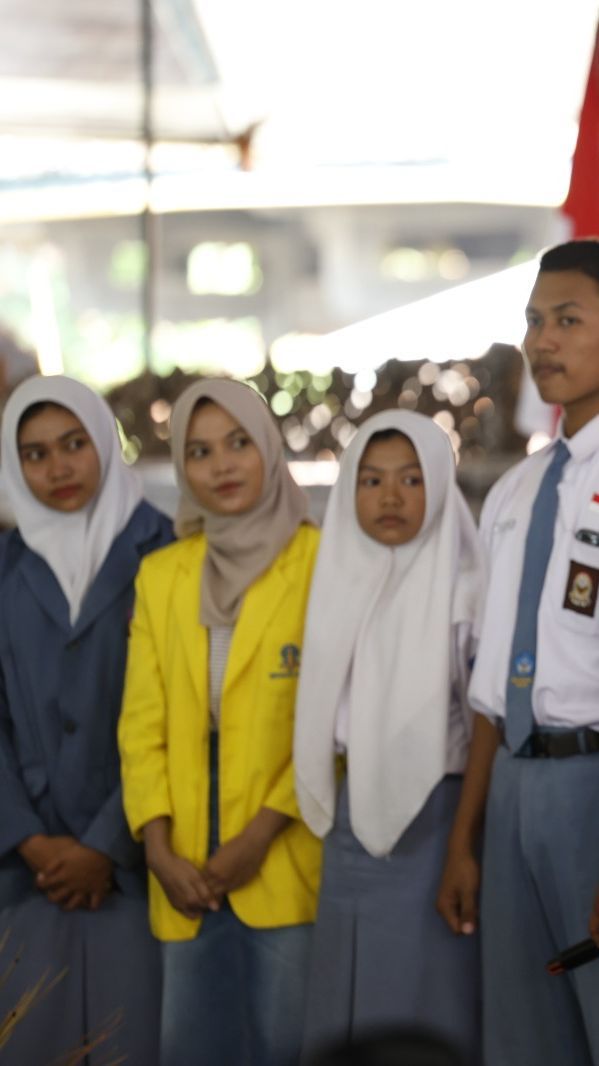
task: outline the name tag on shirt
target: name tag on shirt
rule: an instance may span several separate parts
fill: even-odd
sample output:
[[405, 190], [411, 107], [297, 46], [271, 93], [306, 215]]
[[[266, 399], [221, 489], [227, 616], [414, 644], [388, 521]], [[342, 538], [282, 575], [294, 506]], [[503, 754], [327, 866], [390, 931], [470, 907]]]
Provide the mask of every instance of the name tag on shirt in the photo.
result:
[[503, 521], [498, 521], [494, 523], [492, 529], [493, 533], [502, 533], [514, 528], [516, 525], [516, 518], [511, 518]]
[[599, 547], [599, 532], [589, 529], [578, 529], [574, 537], [579, 541], [593, 547]]

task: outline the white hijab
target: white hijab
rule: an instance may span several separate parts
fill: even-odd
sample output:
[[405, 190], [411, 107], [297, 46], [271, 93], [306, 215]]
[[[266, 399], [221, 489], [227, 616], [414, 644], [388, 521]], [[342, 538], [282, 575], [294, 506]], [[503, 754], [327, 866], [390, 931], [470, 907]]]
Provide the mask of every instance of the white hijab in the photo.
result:
[[[328, 504], [308, 609], [296, 716], [295, 757], [297, 794], [304, 819], [316, 834], [324, 837], [333, 824], [336, 798], [334, 747], [335, 725], [342, 693], [350, 695], [347, 746], [350, 817], [354, 835], [374, 857], [388, 854], [445, 773], [451, 668], [452, 625], [474, 619], [479, 581], [479, 553], [475, 524], [455, 481], [455, 463], [448, 437], [427, 417], [409, 412], [385, 411], [365, 421], [341, 460], [340, 474]], [[363, 532], [357, 521], [355, 502], [358, 465], [372, 434], [394, 428], [409, 438], [417, 452], [424, 476], [426, 502], [423, 526], [412, 542], [393, 548], [382, 545]]]
[[[138, 477], [123, 461], [115, 419], [107, 403], [81, 382], [59, 375], [47, 377], [38, 376], [27, 379], [10, 396], [3, 413], [1, 454], [4, 483], [21, 536], [29, 548], [41, 556], [53, 571], [69, 604], [71, 625], [77, 621], [84, 597], [101, 567], [116, 536], [123, 530], [142, 497], [141, 483]], [[101, 472], [100, 487], [94, 498], [80, 511], [68, 514], [53, 510], [37, 500], [28, 487], [23, 476], [17, 445], [17, 433], [20, 418], [29, 407], [44, 401], [64, 407], [77, 417], [89, 434], [98, 454]]]

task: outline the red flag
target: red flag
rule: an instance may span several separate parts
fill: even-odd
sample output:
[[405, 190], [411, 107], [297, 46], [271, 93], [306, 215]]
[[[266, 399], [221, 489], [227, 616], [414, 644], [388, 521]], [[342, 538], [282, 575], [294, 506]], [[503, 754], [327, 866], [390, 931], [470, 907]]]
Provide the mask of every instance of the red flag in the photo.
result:
[[[567, 234], [561, 233], [559, 240], [599, 236], [599, 31], [598, 27], [585, 95], [580, 115], [578, 135], [572, 162], [571, 178], [568, 194], [560, 212], [567, 222]], [[540, 445], [544, 434], [551, 437], [555, 432], [562, 409], [542, 402], [529, 374], [523, 373], [515, 421], [518, 431], [524, 435], [536, 433]]]
[[569, 191], [562, 210], [572, 223], [571, 237], [599, 236], [599, 30], [598, 28], [585, 96], [581, 113], [577, 141], [572, 164], [572, 170]]

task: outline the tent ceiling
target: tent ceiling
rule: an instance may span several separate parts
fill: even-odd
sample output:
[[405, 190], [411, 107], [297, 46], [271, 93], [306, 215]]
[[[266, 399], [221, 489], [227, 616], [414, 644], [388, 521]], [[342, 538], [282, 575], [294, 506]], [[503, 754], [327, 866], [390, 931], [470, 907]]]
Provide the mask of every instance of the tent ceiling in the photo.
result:
[[[71, 0], [0, 0], [1, 43], [0, 48], [0, 133], [18, 132], [86, 136], [136, 137], [139, 133], [142, 101], [141, 26], [141, 0], [90, 0], [74, 5]], [[230, 134], [219, 98], [221, 87], [218, 70], [192, 0], [151, 0], [154, 19], [154, 62], [156, 135], [165, 139], [220, 140]]]
[[[154, 131], [157, 141], [239, 143], [242, 152], [209, 153], [218, 160], [206, 179], [205, 153], [196, 165], [189, 153], [182, 164], [178, 144], [155, 170], [167, 179], [182, 172], [192, 187], [169, 194], [169, 203], [243, 205], [348, 202], [408, 202], [415, 199], [548, 204], [559, 203], [567, 187], [569, 164], [599, 9], [599, 0], [577, 0], [568, 10], [566, 35], [562, 6], [538, 0], [420, 0], [417, 4], [394, 0], [151, 0], [155, 31]], [[55, 183], [74, 174], [84, 182], [109, 173], [120, 181], [140, 173], [141, 151], [132, 152], [131, 142], [139, 140], [142, 121], [141, 0], [0, 0], [0, 197], [18, 186]], [[221, 173], [244, 188], [220, 197]]]

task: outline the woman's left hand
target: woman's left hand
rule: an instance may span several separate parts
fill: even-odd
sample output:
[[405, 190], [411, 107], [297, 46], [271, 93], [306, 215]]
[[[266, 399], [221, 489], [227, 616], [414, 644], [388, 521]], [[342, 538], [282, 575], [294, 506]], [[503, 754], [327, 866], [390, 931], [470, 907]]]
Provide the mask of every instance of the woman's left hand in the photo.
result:
[[218, 895], [223, 895], [234, 889], [242, 886], [254, 878], [258, 872], [266, 854], [267, 848], [256, 845], [246, 839], [245, 834], [241, 833], [220, 847], [209, 859], [202, 869], [202, 873], [211, 890]]
[[202, 872], [210, 888], [219, 895], [223, 895], [251, 881], [258, 873], [273, 840], [290, 822], [289, 817], [266, 807], [261, 809], [242, 832], [225, 843], [207, 860]]
[[36, 880], [38, 887], [46, 893], [48, 899], [68, 910], [83, 907], [94, 910], [99, 907], [112, 888], [112, 862], [105, 854], [83, 845], [73, 838], [55, 860], [38, 873]]

